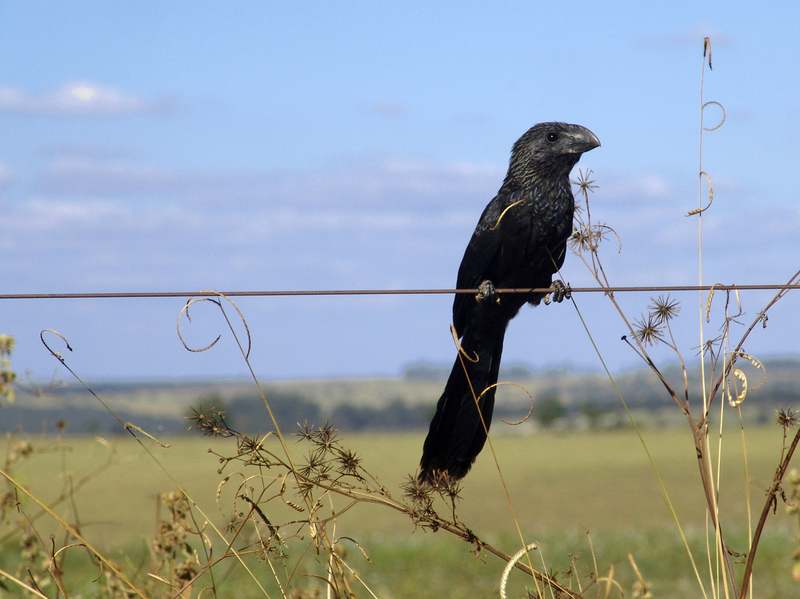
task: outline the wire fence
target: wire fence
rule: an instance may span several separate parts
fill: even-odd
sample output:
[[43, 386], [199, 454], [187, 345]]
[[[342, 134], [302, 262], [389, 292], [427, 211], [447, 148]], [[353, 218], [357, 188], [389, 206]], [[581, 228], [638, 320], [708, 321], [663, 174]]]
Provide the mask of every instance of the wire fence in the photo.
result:
[[[0, 294], [0, 300], [67, 299], [106, 299], [196, 297], [213, 297], [221, 295], [229, 297], [317, 296], [397, 295], [475, 294], [480, 293], [477, 289], [335, 289], [333, 290], [271, 290], [249, 291], [214, 291], [210, 290], [192, 291], [137, 292], [46, 293]], [[571, 293], [681, 292], [708, 291], [792, 290], [800, 288], [800, 284], [780, 284], [724, 285], [717, 284], [713, 285], [645, 286], [581, 287], [570, 287]], [[497, 288], [496, 293], [545, 293], [552, 292], [552, 288]]]

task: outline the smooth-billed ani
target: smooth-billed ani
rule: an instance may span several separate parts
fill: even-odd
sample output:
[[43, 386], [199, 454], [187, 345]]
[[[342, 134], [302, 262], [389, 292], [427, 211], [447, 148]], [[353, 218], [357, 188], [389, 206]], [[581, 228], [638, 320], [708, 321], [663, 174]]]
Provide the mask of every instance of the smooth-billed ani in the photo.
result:
[[536, 306], [544, 298], [542, 293], [495, 294], [494, 289], [510, 288], [527, 289], [551, 287], [553, 274], [564, 264], [567, 238], [572, 234], [574, 202], [568, 175], [583, 153], [601, 145], [598, 138], [585, 127], [562, 123], [540, 123], [531, 128], [513, 145], [508, 172], [497, 194], [486, 207], [467, 247], [458, 272], [457, 289], [481, 289], [480, 295], [456, 294], [453, 306], [453, 323], [464, 351], [464, 358], [457, 357], [437, 407], [424, 445], [419, 479], [430, 482], [441, 475], [454, 482], [466, 475], [484, 445], [492, 414], [505, 331], [509, 322], [526, 302]]

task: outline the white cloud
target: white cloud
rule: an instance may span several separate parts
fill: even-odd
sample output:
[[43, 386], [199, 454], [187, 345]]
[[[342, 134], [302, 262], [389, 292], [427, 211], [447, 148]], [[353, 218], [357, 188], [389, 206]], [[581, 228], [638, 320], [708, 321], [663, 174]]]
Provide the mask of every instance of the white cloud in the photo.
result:
[[[504, 166], [488, 164], [446, 163], [393, 159], [316, 172], [178, 171], [146, 164], [104, 147], [87, 151], [61, 148], [50, 154], [50, 163], [35, 189], [36, 198], [16, 203], [3, 221], [17, 241], [6, 240], [21, 261], [23, 248], [37, 247], [47, 257], [57, 248], [60, 256], [79, 264], [83, 254], [118, 256], [121, 267], [135, 273], [135, 280], [181, 276], [181, 264], [186, 265], [187, 282], [208, 276], [226, 279], [249, 270], [267, 279], [285, 277], [285, 285], [307, 286], [356, 284], [335, 278], [343, 275], [335, 264], [349, 263], [359, 277], [390, 273], [416, 287], [421, 279], [437, 286], [449, 283], [479, 215], [502, 181]], [[616, 239], [610, 238], [603, 254], [616, 281], [683, 283], [694, 274], [697, 224], [684, 216], [692, 207], [696, 190], [655, 171], [598, 177], [599, 188], [591, 197], [593, 220], [611, 225], [622, 240], [623, 253], [618, 255]], [[781, 234], [756, 218], [739, 223], [714, 210], [703, 226], [708, 242], [705, 252], [710, 267], [723, 262], [731, 239], [773, 239], [773, 243], [747, 244], [752, 260], [767, 263]], [[95, 263], [92, 273], [97, 278], [121, 276], [123, 272]], [[572, 264], [570, 278], [574, 284], [581, 276], [581, 269]], [[798, 214], [781, 216], [780, 223], [796, 223]], [[720, 187], [735, 187], [734, 182], [719, 181]], [[165, 261], [173, 265], [171, 272], [162, 271]], [[231, 260], [239, 265], [234, 271], [226, 264]], [[715, 268], [724, 279], [728, 272]]]
[[202, 204], [272, 205], [293, 205], [390, 206], [442, 208], [487, 203], [501, 183], [505, 168], [497, 165], [464, 163], [439, 164], [420, 161], [389, 160], [314, 173], [297, 172], [213, 171], [174, 171], [132, 161], [121, 155], [116, 155], [106, 150], [105, 154], [77, 151], [58, 151], [35, 186], [37, 190], [48, 195], [120, 195], [142, 193], [163, 193]]
[[249, 227], [275, 234], [290, 235], [306, 232], [352, 233], [381, 233], [411, 231], [452, 229], [472, 225], [477, 217], [468, 210], [457, 211], [451, 210], [431, 214], [408, 210], [387, 210], [383, 209], [353, 210], [349, 209], [327, 210], [280, 208], [275, 210], [267, 209], [249, 222]]
[[[204, 172], [177, 171], [140, 163], [108, 148], [76, 153], [63, 148], [50, 154], [47, 183], [27, 197], [5, 203], [0, 243], [6, 259], [0, 266], [0, 277], [13, 282], [13, 292], [34, 289], [87, 291], [91, 290], [321, 288], [444, 288], [453, 285], [461, 255], [481, 212], [502, 180], [502, 166], [393, 160], [313, 173]], [[681, 204], [691, 209], [691, 197], [668, 177], [657, 173], [602, 177], [592, 200], [592, 218], [613, 227], [622, 240], [622, 253], [612, 235], [600, 250], [606, 274], [617, 285], [694, 283], [697, 271], [697, 223], [685, 217]], [[790, 232], [800, 226], [800, 211], [758, 205], [735, 218], [715, 206], [705, 223], [704, 271], [710, 281], [743, 282], [782, 280], [788, 277], [773, 256], [798, 254]], [[563, 273], [574, 287], [594, 285], [580, 261], [569, 255]]]
[[505, 172], [505, 167], [491, 164], [451, 163], [435, 163], [418, 160], [404, 160], [390, 159], [375, 163], [363, 164], [339, 170], [330, 170], [312, 175], [296, 173], [284, 173], [272, 190], [274, 197], [301, 203], [335, 202], [349, 205], [374, 204], [414, 206], [463, 206], [475, 202], [488, 202], [499, 187]]
[[[305, 235], [347, 235], [350, 239], [359, 234], [417, 234], [421, 231], [443, 231], [472, 226], [477, 216], [470, 210], [447, 210], [430, 213], [401, 209], [388, 210], [378, 207], [368, 209], [267, 206], [257, 212], [226, 206], [213, 210], [205, 209], [183, 202], [151, 202], [135, 205], [125, 201], [96, 199], [62, 200], [35, 198], [10, 211], [6, 216], [4, 224], [10, 229], [35, 234], [63, 234], [67, 237], [103, 238], [112, 243], [120, 242], [125, 235], [162, 234], [171, 238], [163, 243], [180, 245], [192, 238], [212, 237], [220, 247], [240, 245], [257, 246], [265, 240], [276, 238], [299, 238]], [[109, 234], [123, 236], [116, 240], [109, 238]]]
[[74, 232], [81, 231], [85, 232], [95, 230], [110, 222], [116, 221], [129, 223], [130, 210], [116, 203], [97, 200], [77, 202], [57, 201], [51, 201], [36, 199], [26, 205], [26, 211], [19, 215], [20, 219], [18, 223], [23, 230], [44, 232], [62, 229], [69, 229]]
[[129, 160], [134, 153], [130, 150], [111, 146], [100, 143], [93, 142], [91, 143], [54, 143], [46, 145], [42, 148], [41, 153], [44, 157], [54, 160], [62, 158], [85, 158], [99, 161], [102, 160], [120, 160], [124, 159]]
[[388, 100], [380, 100], [373, 103], [371, 110], [376, 114], [383, 117], [395, 117], [403, 115], [406, 111], [405, 106], [399, 102]]
[[607, 176], [600, 183], [599, 196], [618, 202], [640, 201], [645, 200], [650, 201], [663, 200], [675, 194], [675, 187], [662, 175], [648, 172], [644, 172], [633, 175]]
[[36, 115], [74, 116], [79, 115], [110, 115], [166, 112], [170, 110], [170, 101], [163, 99], [153, 101], [144, 99], [115, 88], [88, 82], [69, 82], [56, 89], [37, 94], [31, 94], [17, 87], [0, 86], [0, 112]]
[[0, 186], [1, 186], [8, 182], [13, 178], [14, 174], [12, 168], [2, 162], [0, 162]]
[[177, 173], [147, 165], [138, 164], [122, 159], [97, 159], [84, 155], [77, 154], [59, 156], [52, 161], [40, 182], [41, 188], [58, 193], [124, 193], [151, 189], [162, 190], [172, 188], [180, 177]]

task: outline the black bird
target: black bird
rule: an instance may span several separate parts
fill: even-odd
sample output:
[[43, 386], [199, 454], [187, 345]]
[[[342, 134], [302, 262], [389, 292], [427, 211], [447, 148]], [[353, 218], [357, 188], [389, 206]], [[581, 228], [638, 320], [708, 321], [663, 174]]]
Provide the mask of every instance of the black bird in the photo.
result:
[[505, 331], [509, 322], [526, 302], [536, 306], [545, 297], [543, 293], [494, 294], [494, 289], [511, 288], [525, 289], [553, 287], [555, 299], [560, 302], [564, 295], [564, 285], [553, 285], [552, 276], [564, 263], [567, 240], [573, 229], [574, 200], [568, 175], [583, 153], [601, 145], [598, 138], [583, 126], [561, 123], [540, 123], [531, 128], [513, 145], [508, 172], [497, 194], [486, 207], [467, 247], [458, 272], [457, 289], [480, 289], [479, 295], [456, 294], [453, 306], [453, 323], [465, 355], [457, 358], [436, 409], [424, 446], [419, 477], [421, 481], [433, 482], [442, 477], [452, 482], [465, 477], [483, 447], [491, 420]]

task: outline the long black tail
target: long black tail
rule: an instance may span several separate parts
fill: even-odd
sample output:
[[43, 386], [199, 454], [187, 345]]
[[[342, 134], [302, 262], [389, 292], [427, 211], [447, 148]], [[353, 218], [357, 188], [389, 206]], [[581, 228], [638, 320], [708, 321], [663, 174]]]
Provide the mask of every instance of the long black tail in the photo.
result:
[[466, 355], [457, 357], [442, 395], [439, 400], [423, 449], [419, 480], [431, 482], [440, 477], [446, 477], [451, 481], [459, 480], [466, 475], [485, 443], [493, 412], [495, 393], [507, 322], [495, 321], [485, 326], [468, 328], [462, 339], [462, 347]]

